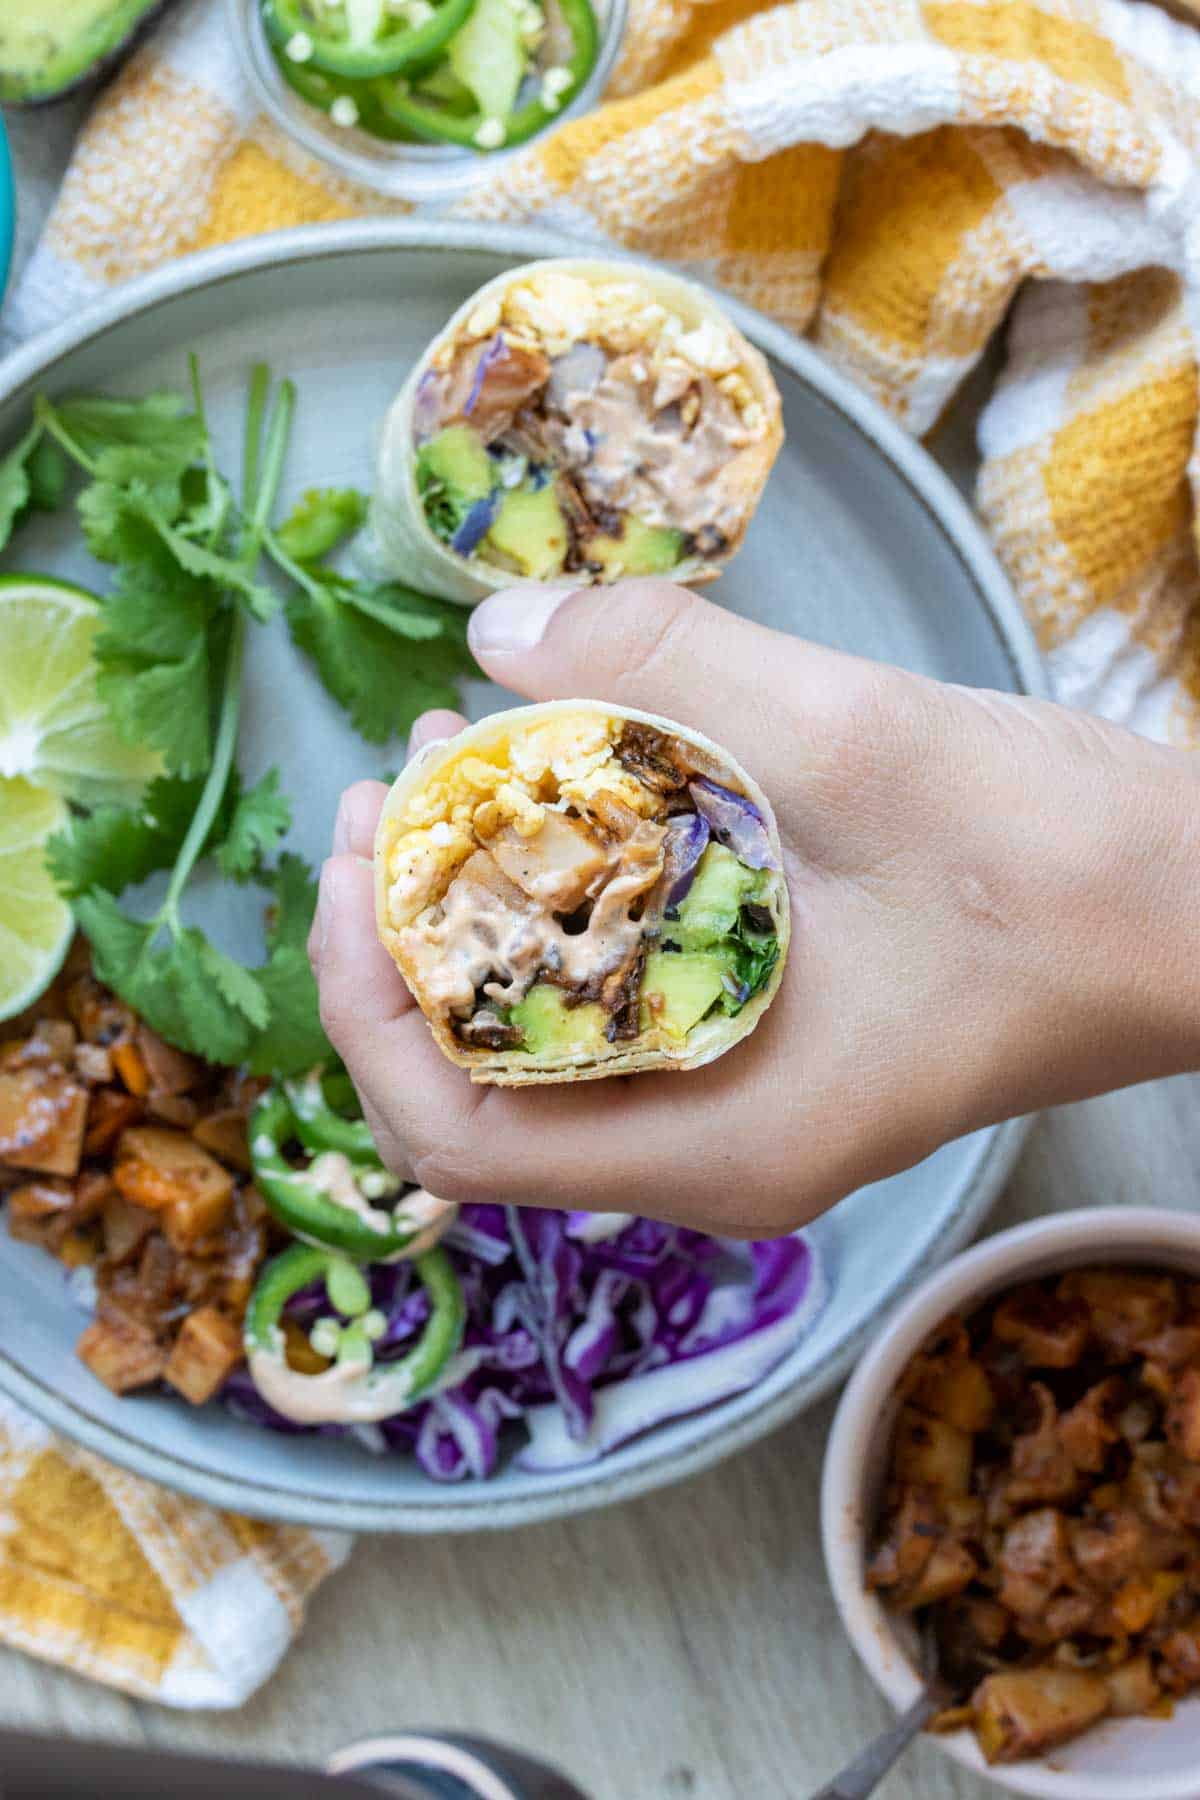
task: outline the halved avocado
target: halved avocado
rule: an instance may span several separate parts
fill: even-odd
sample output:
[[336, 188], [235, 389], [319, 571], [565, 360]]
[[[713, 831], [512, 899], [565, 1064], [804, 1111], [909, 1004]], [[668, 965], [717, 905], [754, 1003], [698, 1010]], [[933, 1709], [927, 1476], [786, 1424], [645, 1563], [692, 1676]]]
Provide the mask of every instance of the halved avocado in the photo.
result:
[[88, 78], [104, 71], [132, 46], [132, 41], [171, 0], [4, 0], [0, 8], [0, 103], [37, 104], [59, 99]]

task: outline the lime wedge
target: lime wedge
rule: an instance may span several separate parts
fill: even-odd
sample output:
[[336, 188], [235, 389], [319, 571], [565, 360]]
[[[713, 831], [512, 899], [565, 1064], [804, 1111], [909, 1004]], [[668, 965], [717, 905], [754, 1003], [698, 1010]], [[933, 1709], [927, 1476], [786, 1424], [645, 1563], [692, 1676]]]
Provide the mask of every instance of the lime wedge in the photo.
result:
[[96, 690], [92, 650], [103, 623], [103, 609], [89, 593], [42, 576], [16, 575], [0, 578], [0, 778], [21, 778], [85, 805], [132, 803], [145, 782], [161, 771], [158, 754], [122, 743]]
[[68, 812], [63, 799], [22, 779], [0, 779], [0, 1021], [21, 1012], [48, 986], [64, 960], [75, 930], [70, 906], [61, 897], [44, 865], [43, 846], [46, 838], [66, 824]]

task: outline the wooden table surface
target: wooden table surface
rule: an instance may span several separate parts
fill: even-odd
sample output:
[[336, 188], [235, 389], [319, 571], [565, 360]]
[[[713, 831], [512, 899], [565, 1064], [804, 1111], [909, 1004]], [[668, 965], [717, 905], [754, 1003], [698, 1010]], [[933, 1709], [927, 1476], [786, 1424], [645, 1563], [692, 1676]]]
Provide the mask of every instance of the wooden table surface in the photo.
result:
[[[833, 1405], [828, 1401], [739, 1457], [680, 1486], [579, 1520], [475, 1539], [361, 1540], [348, 1567], [315, 1598], [306, 1631], [272, 1682], [236, 1714], [182, 1714], [134, 1701], [0, 1648], [0, 1724], [255, 1757], [318, 1760], [347, 1739], [403, 1724], [462, 1727], [509, 1739], [559, 1762], [597, 1800], [803, 1800], [890, 1717], [843, 1637], [824, 1578], [818, 1531], [819, 1468]], [[1048, 1115], [1040, 1121], [991, 1227], [1083, 1204], [1191, 1205], [1200, 1179], [1200, 1076], [1142, 1087]], [[23, 261], [63, 166], [76, 118], [72, 108], [11, 117], [21, 208], [18, 255]], [[932, 1744], [922, 1743], [878, 1791], [882, 1800], [980, 1800], [993, 1786], [960, 1773]]]

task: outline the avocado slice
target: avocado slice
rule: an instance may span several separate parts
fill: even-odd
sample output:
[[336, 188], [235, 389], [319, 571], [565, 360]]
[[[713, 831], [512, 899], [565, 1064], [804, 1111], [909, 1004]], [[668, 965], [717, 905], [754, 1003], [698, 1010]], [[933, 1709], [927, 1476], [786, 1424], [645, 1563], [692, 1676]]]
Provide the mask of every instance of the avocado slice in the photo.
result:
[[486, 541], [514, 562], [522, 574], [539, 580], [561, 572], [568, 548], [567, 527], [552, 485], [548, 484], [536, 490], [524, 487], [514, 489], [505, 494]]
[[135, 37], [149, 25], [169, 0], [5, 0], [0, 9], [0, 102], [31, 105], [56, 100], [90, 77], [102, 72], [130, 47]]
[[742, 864], [728, 848], [716, 842], [709, 844], [700, 861], [691, 887], [679, 907], [679, 920], [665, 919], [663, 935], [686, 950], [705, 949], [732, 933], [737, 925], [741, 906], [754, 897], [760, 885], [758, 873]]
[[646, 1031], [656, 1027], [681, 1042], [724, 993], [723, 977], [728, 968], [727, 959], [711, 951], [679, 952], [654, 951], [647, 955], [641, 991], [641, 1030]]
[[592, 1053], [607, 1047], [605, 1032], [607, 1014], [599, 1003], [586, 1003], [571, 1007], [567, 1006], [563, 990], [551, 984], [541, 983], [533, 986], [509, 1012], [509, 1022], [521, 1030], [525, 1049], [534, 1054], [544, 1054], [561, 1051]]
[[467, 424], [447, 426], [420, 448], [419, 461], [430, 477], [439, 482], [455, 496], [469, 502], [484, 498], [490, 493], [494, 484], [494, 468], [481, 439]]
[[683, 548], [683, 534], [675, 529], [653, 526], [630, 514], [625, 516], [620, 537], [598, 536], [587, 542], [588, 561], [599, 563], [605, 572], [618, 570], [625, 575], [647, 575], [670, 572], [680, 561]]

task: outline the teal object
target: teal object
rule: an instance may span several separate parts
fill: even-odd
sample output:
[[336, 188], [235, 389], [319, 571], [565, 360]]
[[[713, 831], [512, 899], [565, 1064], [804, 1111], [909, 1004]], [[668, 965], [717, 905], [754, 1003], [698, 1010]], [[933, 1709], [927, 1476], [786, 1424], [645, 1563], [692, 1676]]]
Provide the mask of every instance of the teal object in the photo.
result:
[[15, 201], [11, 157], [2, 115], [0, 115], [0, 298], [6, 287], [11, 263], [15, 224]]

